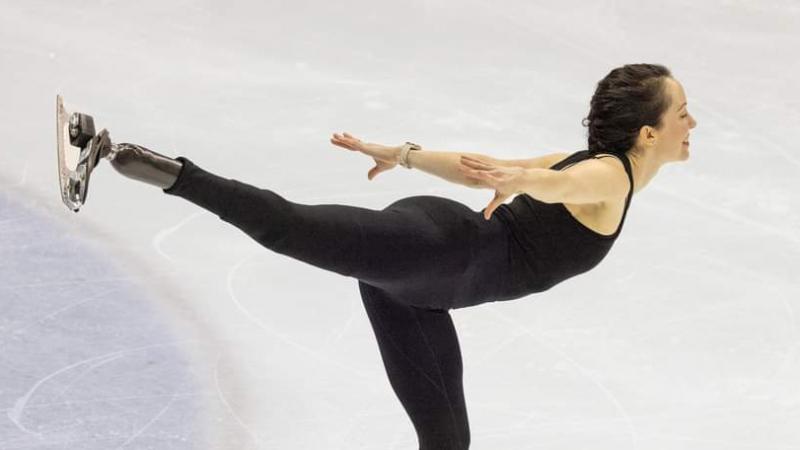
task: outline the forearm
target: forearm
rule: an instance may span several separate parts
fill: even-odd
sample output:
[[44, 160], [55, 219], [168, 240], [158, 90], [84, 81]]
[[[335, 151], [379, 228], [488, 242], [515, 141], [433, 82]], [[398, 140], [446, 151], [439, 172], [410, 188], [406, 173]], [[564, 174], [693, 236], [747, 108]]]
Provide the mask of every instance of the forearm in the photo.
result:
[[540, 168], [529, 168], [524, 171], [517, 186], [517, 191], [514, 193], [525, 193], [538, 200], [545, 203], [563, 203], [565, 198], [566, 181], [564, 173], [560, 171]]
[[419, 170], [444, 179], [451, 182], [471, 187], [477, 187], [475, 180], [467, 177], [459, 168], [461, 164], [460, 159], [463, 154], [494, 163], [495, 159], [486, 155], [476, 153], [464, 152], [454, 152], [422, 150], [409, 152], [408, 157], [408, 162], [413, 169]]

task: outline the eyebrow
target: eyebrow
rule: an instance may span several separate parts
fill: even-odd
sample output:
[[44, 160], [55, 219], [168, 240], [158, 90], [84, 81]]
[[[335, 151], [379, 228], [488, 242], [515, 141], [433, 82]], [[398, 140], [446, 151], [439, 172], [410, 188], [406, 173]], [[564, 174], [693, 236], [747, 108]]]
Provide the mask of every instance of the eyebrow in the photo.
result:
[[683, 108], [683, 106], [687, 105], [688, 102], [685, 102], [685, 103], [680, 106], [682, 107], [679, 107], [678, 111]]

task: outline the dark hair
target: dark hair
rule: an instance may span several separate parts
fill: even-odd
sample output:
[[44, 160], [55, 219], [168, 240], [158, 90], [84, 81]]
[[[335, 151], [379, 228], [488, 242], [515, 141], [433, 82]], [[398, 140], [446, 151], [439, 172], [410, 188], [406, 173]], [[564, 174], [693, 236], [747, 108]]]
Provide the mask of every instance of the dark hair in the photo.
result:
[[624, 154], [635, 145], [641, 127], [647, 125], [660, 130], [662, 123], [662, 116], [670, 106], [672, 100], [667, 93], [665, 79], [673, 75], [664, 65], [650, 64], [628, 64], [614, 69], [598, 83], [596, 90], [591, 99], [589, 116], [582, 120], [582, 125], [588, 127], [588, 149], [590, 154], [603, 153]]

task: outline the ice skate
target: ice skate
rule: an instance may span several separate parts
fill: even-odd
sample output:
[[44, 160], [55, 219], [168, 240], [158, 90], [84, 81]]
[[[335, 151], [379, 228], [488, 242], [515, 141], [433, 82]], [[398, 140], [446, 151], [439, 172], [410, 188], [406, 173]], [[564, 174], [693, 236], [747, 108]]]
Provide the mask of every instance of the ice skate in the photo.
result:
[[64, 204], [77, 213], [86, 200], [91, 175], [102, 157], [107, 159], [115, 170], [126, 176], [164, 189], [173, 185], [181, 170], [183, 163], [136, 144], [124, 143], [115, 144], [111, 142], [109, 133], [105, 128], [96, 134], [92, 116], [77, 112], [70, 114], [65, 109], [62, 96], [57, 95], [57, 142], [60, 190]]
[[81, 113], [75, 113], [69, 114], [64, 107], [63, 98], [58, 94], [57, 99], [57, 145], [60, 189], [62, 200], [68, 208], [77, 212], [85, 202], [87, 197], [90, 177], [100, 159], [110, 154], [112, 145], [108, 131], [103, 128], [99, 133], [95, 133], [94, 121], [91, 116]]

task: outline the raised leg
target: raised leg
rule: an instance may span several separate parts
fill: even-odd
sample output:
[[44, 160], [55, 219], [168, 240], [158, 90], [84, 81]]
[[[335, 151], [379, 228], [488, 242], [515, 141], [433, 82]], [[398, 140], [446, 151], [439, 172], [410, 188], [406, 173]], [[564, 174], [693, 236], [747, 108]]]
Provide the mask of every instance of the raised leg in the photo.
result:
[[363, 282], [359, 282], [361, 297], [373, 329], [390, 384], [408, 415], [417, 433], [420, 450], [461, 450], [470, 448], [470, 433], [462, 383], [463, 367], [458, 338], [449, 311], [417, 308], [399, 302], [386, 292]]
[[[444, 292], [454, 296], [459, 289], [468, 289], [477, 231], [468, 216], [480, 214], [452, 200], [441, 198], [406, 198], [406, 202], [378, 210], [338, 204], [305, 205], [289, 201], [271, 190], [258, 188], [242, 182], [217, 176], [198, 167], [186, 158], [178, 157], [184, 165], [175, 184], [163, 192], [184, 198], [216, 214], [223, 220], [232, 224], [269, 249], [317, 267], [391, 289], [412, 285], [417, 290], [437, 289], [442, 295], [429, 295], [436, 303], [416, 305], [431, 308], [448, 308], [452, 303], [452, 298], [445, 297]], [[463, 208], [457, 212], [450, 212], [447, 219], [438, 220], [428, 212], [436, 209]], [[440, 202], [434, 205], [419, 206], [433, 200]]]
[[164, 189], [173, 186], [182, 168], [182, 163], [141, 146], [129, 143], [111, 144], [107, 155], [112, 166], [119, 172], [126, 176]]

